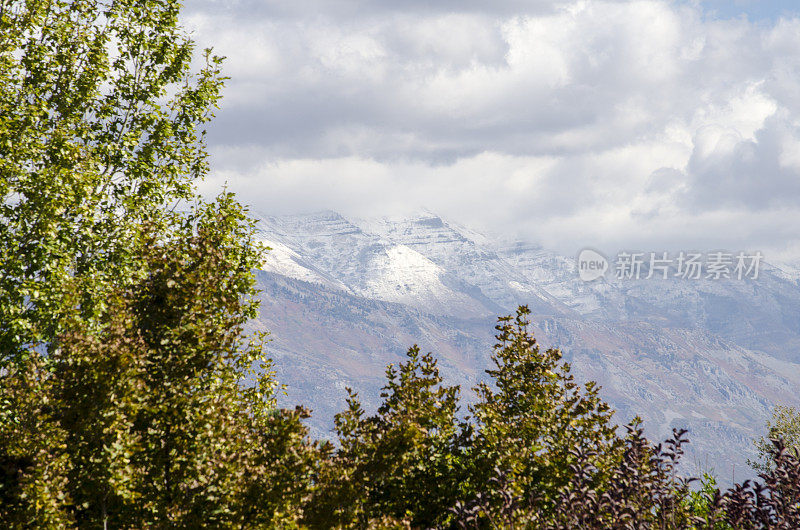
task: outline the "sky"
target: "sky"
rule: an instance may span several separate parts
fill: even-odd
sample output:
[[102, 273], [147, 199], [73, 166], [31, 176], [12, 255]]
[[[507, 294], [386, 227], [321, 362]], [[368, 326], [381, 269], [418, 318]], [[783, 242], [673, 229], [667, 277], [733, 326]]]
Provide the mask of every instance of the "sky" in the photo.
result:
[[568, 254], [586, 246], [606, 250], [760, 250], [768, 261], [800, 261], [800, 6], [788, 1], [725, 0], [637, 0], [631, 1], [471, 0], [407, 1], [366, 0], [187, 0], [183, 21], [199, 45], [226, 57], [224, 98], [209, 131], [212, 172], [201, 189], [211, 195], [227, 186], [256, 212], [271, 215], [334, 209], [347, 217], [407, 216], [424, 209], [484, 232], [532, 241]]

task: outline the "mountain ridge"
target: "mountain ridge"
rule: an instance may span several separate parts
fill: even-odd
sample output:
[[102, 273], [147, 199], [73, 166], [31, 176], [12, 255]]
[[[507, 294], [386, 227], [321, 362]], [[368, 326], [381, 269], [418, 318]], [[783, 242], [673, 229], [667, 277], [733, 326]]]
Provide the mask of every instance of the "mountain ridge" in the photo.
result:
[[690, 453], [695, 462], [710, 461], [719, 468], [743, 467], [754, 454], [749, 440], [761, 434], [762, 426], [774, 404], [797, 404], [800, 385], [800, 285], [782, 270], [766, 265], [758, 281], [660, 280], [581, 282], [573, 260], [527, 241], [502, 242], [456, 227], [430, 212], [410, 219], [350, 220], [332, 211], [308, 215], [258, 218], [259, 237], [272, 248], [258, 276], [264, 305], [254, 328], [272, 331], [275, 356], [304, 369], [284, 370], [289, 396], [317, 409], [312, 426], [318, 434], [329, 436], [333, 412], [343, 409], [344, 386], [353, 386], [374, 406], [382, 380], [384, 364], [401, 361], [403, 350], [415, 342], [441, 356], [450, 380], [467, 388], [483, 377], [483, 370], [489, 367], [494, 319], [525, 303], [532, 309], [532, 324], [543, 347], [561, 347], [580, 381], [596, 380], [604, 387], [602, 395], [620, 411], [618, 422], [641, 414], [651, 437], [665, 437], [672, 427], [689, 426], [692, 439]]

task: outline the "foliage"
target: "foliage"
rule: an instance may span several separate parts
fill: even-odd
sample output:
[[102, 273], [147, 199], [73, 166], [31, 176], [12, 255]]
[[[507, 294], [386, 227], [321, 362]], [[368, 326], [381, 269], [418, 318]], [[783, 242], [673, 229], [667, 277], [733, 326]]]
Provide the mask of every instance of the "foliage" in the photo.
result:
[[308, 440], [305, 409], [283, 410], [275, 402], [276, 386], [261, 336], [246, 337], [243, 326], [256, 312], [253, 274], [262, 254], [243, 209], [228, 193], [209, 204], [197, 198], [193, 183], [208, 171], [202, 126], [211, 116], [223, 84], [219, 59], [206, 50], [204, 66], [195, 75], [190, 70], [194, 46], [178, 25], [179, 2], [171, 0], [0, 0], [0, 463], [0, 526], [11, 528], [111, 527], [116, 528], [282, 527], [429, 528], [796, 528], [800, 527], [800, 463], [797, 452], [797, 411], [780, 407], [769, 426], [771, 439], [757, 444], [765, 458], [759, 483], [746, 482], [722, 493], [708, 476], [697, 492], [677, 473], [686, 431], [656, 446], [645, 439], [638, 420], [621, 436], [594, 382], [579, 387], [557, 349], [540, 350], [528, 327], [526, 306], [500, 321], [489, 381], [478, 386], [470, 417], [459, 418], [460, 388], [445, 385], [434, 357], [412, 347], [404, 364], [388, 367], [382, 405], [369, 416], [351, 391], [347, 409], [336, 417], [338, 447]]
[[684, 478], [676, 473], [685, 442], [685, 430], [676, 430], [664, 444], [652, 445], [643, 437], [640, 423], [629, 424], [621, 459], [602, 474], [593, 462], [594, 454], [584, 452], [576, 447], [570, 448], [574, 460], [564, 474], [566, 481], [551, 500], [542, 493], [525, 494], [515, 487], [512, 473], [496, 467], [494, 475], [480, 491], [469, 500], [457, 502], [451, 511], [455, 516], [453, 523], [457, 528], [515, 528], [560, 529], [586, 528], [653, 529], [707, 529], [711, 530], [748, 529], [792, 529], [800, 527], [800, 460], [794, 452], [787, 450], [780, 440], [775, 440], [768, 454], [771, 462], [769, 470], [759, 475], [761, 482], [746, 482], [721, 493], [712, 477], [706, 477], [699, 490], [693, 492], [688, 486], [696, 479]]
[[777, 405], [773, 411], [771, 419], [767, 421], [766, 427], [768, 433], [766, 437], [762, 437], [754, 442], [759, 456], [756, 461], [748, 461], [754, 469], [764, 472], [768, 471], [771, 464], [771, 454], [773, 447], [773, 440], [781, 439], [787, 448], [796, 452], [800, 452], [800, 412], [793, 407]]
[[226, 526], [271, 527], [296, 520], [324, 446], [307, 442], [304, 409], [279, 410], [274, 401], [276, 386], [259, 337], [247, 340], [242, 327], [256, 312], [252, 272], [262, 251], [252, 240], [252, 224], [230, 194], [209, 205], [197, 197], [193, 184], [207, 172], [203, 125], [212, 115], [223, 84], [219, 59], [206, 50], [200, 72], [191, 72], [194, 45], [178, 24], [179, 2], [172, 0], [0, 0], [0, 317], [0, 521], [4, 527], [171, 527]]
[[[220, 59], [206, 51], [204, 67], [195, 75], [190, 70], [194, 45], [178, 26], [179, 3], [174, 0], [0, 0], [0, 264], [0, 362], [45, 350], [58, 333], [67, 313], [90, 324], [101, 321], [111, 292], [134, 284], [146, 275], [142, 249], [159, 234], [165, 240], [180, 226], [182, 216], [174, 209], [179, 201], [195, 198], [192, 183], [205, 175], [207, 168], [202, 126], [211, 117], [223, 82], [219, 69]], [[80, 279], [80, 297], [73, 294], [75, 278]]]
[[732, 527], [718, 517], [713, 517], [721, 498], [719, 488], [715, 477], [710, 472], [704, 472], [700, 480], [699, 489], [689, 492], [689, 496], [684, 498], [683, 502], [685, 507], [698, 519], [706, 523], [705, 527], [711, 530], [732, 530]]
[[665, 443], [653, 445], [644, 437], [640, 419], [626, 426], [627, 434], [621, 436], [612, 421], [612, 410], [598, 397], [598, 387], [591, 383], [582, 388], [575, 383], [558, 350], [541, 351], [528, 330], [527, 308], [520, 307], [515, 317], [500, 317], [493, 369], [486, 371], [491, 380], [475, 388], [479, 400], [471, 406], [474, 418], [457, 419], [459, 389], [444, 386], [433, 355], [421, 355], [416, 346], [408, 351], [408, 360], [397, 369], [389, 365], [382, 403], [376, 414], [367, 416], [356, 395], [351, 392], [347, 410], [336, 417], [339, 446], [321, 466], [303, 522], [313, 528], [514, 528], [569, 529], [575, 528], [670, 529], [795, 528], [800, 522], [800, 463], [778, 444], [769, 453], [774, 469], [757, 484], [745, 483], [723, 493], [708, 474], [697, 490], [690, 487], [696, 479], [682, 477], [677, 470], [686, 442], [686, 430], [676, 430]]
[[514, 493], [506, 473], [499, 473], [494, 482], [499, 488], [502, 504], [492, 504], [490, 496], [482, 494], [469, 504], [462, 504], [456, 507], [457, 523], [460, 528], [482, 528], [484, 521], [489, 521], [492, 527], [510, 527], [519, 526], [546, 529], [597, 528], [692, 528], [689, 524], [693, 519], [691, 510], [683, 501], [689, 494], [688, 481], [676, 476], [675, 468], [682, 452], [681, 446], [685, 443], [684, 431], [676, 431], [664, 446], [651, 446], [643, 436], [640, 424], [629, 425], [622, 458], [605, 474], [602, 484], [597, 479], [598, 470], [592, 463], [592, 455], [573, 448], [574, 462], [568, 470], [569, 480], [556, 494], [552, 508], [543, 509], [549, 501], [541, 493], [525, 497]]
[[786, 530], [800, 528], [800, 459], [796, 451], [787, 449], [782, 440], [777, 439], [772, 441], [772, 445], [767, 454], [770, 460], [767, 470], [759, 474], [760, 482], [747, 481], [736, 485], [716, 501], [715, 507], [723, 512], [724, 521], [733, 528], [745, 530], [777, 529]]
[[307, 522], [316, 527], [336, 526], [365, 526], [386, 516], [398, 522], [406, 521], [414, 527], [433, 527], [448, 517], [447, 510], [457, 498], [463, 473], [462, 451], [470, 428], [457, 420], [459, 388], [442, 385], [442, 378], [432, 354], [421, 355], [418, 347], [414, 346], [407, 353], [408, 360], [396, 368], [391, 365], [386, 369], [387, 383], [381, 395], [385, 399], [375, 415], [366, 416], [357, 396], [351, 391], [347, 410], [337, 415], [336, 419], [339, 447], [323, 473], [318, 491], [311, 504]]
[[[312, 470], [325, 448], [306, 442], [305, 410], [277, 410], [274, 400], [275, 385], [259, 341], [245, 340], [243, 326], [254, 310], [252, 269], [260, 253], [248, 242], [250, 226], [228, 194], [212, 205], [201, 207], [185, 219], [183, 238], [151, 245], [145, 257], [150, 275], [109, 300], [107, 318], [101, 331], [89, 331], [89, 326], [78, 316], [65, 323], [47, 360], [32, 355], [1, 379], [3, 396], [13, 402], [0, 425], [4, 464], [16, 467], [1, 494], [6, 497], [2, 515], [4, 522], [21, 527], [49, 521], [83, 527], [111, 526], [115, 528], [228, 526], [269, 527], [297, 519], [301, 502], [310, 492]], [[26, 388], [35, 383], [35, 394]]]
[[569, 364], [561, 360], [561, 352], [553, 348], [542, 352], [528, 328], [528, 307], [521, 306], [514, 317], [499, 318], [497, 339], [493, 359], [496, 368], [487, 371], [495, 388], [482, 382], [476, 390], [479, 400], [472, 408], [477, 424], [474, 457], [475, 462], [474, 487], [481, 488], [490, 479], [495, 467], [507, 472], [511, 487], [522, 497], [538, 496], [542, 510], [548, 510], [553, 505], [557, 492], [569, 481], [570, 467], [576, 461], [575, 450], [597, 467], [596, 480], [602, 480], [605, 472], [620, 455], [621, 444], [616, 435], [616, 426], [612, 421], [613, 410], [598, 397], [598, 387], [591, 381], [582, 388], [574, 381]]

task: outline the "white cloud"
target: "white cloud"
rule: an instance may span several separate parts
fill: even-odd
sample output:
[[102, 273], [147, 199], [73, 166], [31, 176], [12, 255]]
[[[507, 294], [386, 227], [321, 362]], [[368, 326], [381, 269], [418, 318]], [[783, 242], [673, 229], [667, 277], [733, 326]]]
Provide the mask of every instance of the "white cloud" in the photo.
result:
[[657, 0], [550, 2], [455, 2], [398, 4], [341, 0], [337, 2], [189, 3], [189, 22], [202, 46], [212, 44], [228, 59], [226, 71], [232, 78], [211, 135], [214, 173], [205, 186], [210, 193], [225, 180], [256, 208], [276, 213], [330, 208], [353, 215], [397, 214], [426, 207], [468, 225], [525, 234], [568, 251], [583, 246], [718, 248], [724, 247], [772, 249], [785, 255], [800, 244], [800, 19], [783, 17], [771, 22], [713, 18], [697, 6]]

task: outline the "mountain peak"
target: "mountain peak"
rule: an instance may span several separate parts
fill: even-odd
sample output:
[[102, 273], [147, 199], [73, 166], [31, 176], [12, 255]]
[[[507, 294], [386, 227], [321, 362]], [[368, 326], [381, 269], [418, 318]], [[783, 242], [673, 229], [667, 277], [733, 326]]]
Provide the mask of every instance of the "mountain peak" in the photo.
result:
[[[800, 324], [800, 294], [791, 263], [780, 268], [766, 266], [756, 282], [665, 279], [661, 280], [585, 282], [576, 274], [574, 257], [564, 256], [523, 240], [489, 238], [428, 212], [399, 219], [351, 220], [331, 210], [301, 215], [264, 218], [259, 227], [262, 238], [275, 249], [267, 255], [262, 281], [278, 283], [265, 303], [272, 304], [272, 320], [264, 327], [284, 336], [283, 346], [298, 353], [292, 359], [311, 363], [297, 373], [296, 383], [315, 392], [331, 386], [338, 374], [349, 373], [348, 385], [356, 387], [365, 376], [365, 363], [390, 360], [379, 351], [400, 351], [409, 344], [436, 339], [436, 347], [464, 383], [487, 367], [484, 356], [491, 342], [491, 320], [525, 303], [532, 310], [531, 321], [543, 343], [561, 347], [579, 379], [600, 381], [605, 395], [624, 416], [634, 411], [647, 419], [655, 436], [667, 435], [673, 426], [690, 426], [695, 434], [693, 445], [723, 462], [743, 463], [750, 455], [738, 442], [756, 431], [770, 403], [798, 403]], [[474, 322], [486, 323], [485, 335], [472, 335]], [[661, 397], [669, 400], [672, 409], [665, 411], [656, 405]], [[315, 371], [309, 367], [326, 359], [331, 363]], [[376, 389], [381, 370], [374, 373]], [[293, 285], [287, 278], [307, 282]]]
[[430, 228], [445, 228], [445, 223], [441, 218], [437, 216], [432, 216], [423, 216], [412, 219], [412, 223], [422, 226]]

